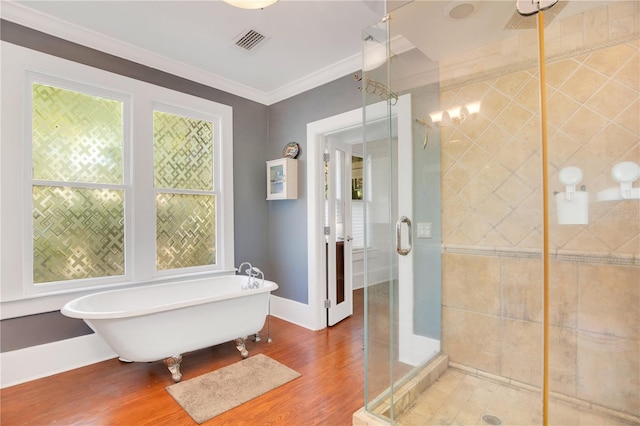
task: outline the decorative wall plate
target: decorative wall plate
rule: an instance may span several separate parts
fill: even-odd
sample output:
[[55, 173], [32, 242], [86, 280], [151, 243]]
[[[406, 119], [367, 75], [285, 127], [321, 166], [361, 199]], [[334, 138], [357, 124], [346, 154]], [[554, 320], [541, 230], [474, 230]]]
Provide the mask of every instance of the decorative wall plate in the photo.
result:
[[283, 157], [293, 158], [295, 159], [299, 153], [299, 147], [298, 143], [294, 142], [291, 142], [286, 145], [285, 146], [283, 150]]

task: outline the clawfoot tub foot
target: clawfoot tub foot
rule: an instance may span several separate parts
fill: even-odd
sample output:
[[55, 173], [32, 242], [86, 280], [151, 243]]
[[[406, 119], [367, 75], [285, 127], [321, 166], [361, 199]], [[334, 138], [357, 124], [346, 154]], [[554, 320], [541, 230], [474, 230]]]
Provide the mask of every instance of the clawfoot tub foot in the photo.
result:
[[243, 358], [247, 358], [248, 356], [248, 352], [245, 345], [245, 341], [246, 337], [244, 338], [239, 338], [235, 339], [235, 343], [236, 347], [240, 352], [240, 353]]
[[175, 356], [164, 359], [164, 363], [172, 374], [172, 377], [175, 382], [179, 382], [182, 376], [180, 372], [180, 364], [182, 360], [182, 355], [175, 355]]

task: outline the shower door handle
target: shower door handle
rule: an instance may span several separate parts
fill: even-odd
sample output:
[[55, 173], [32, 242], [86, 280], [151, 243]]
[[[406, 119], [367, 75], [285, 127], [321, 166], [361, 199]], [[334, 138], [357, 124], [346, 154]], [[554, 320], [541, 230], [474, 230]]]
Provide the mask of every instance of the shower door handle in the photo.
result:
[[[403, 216], [396, 222], [396, 249], [398, 254], [405, 256], [409, 254], [412, 248], [412, 225], [410, 220], [407, 216]], [[408, 245], [405, 249], [402, 246], [401, 228], [403, 223], [406, 223], [408, 228]]]

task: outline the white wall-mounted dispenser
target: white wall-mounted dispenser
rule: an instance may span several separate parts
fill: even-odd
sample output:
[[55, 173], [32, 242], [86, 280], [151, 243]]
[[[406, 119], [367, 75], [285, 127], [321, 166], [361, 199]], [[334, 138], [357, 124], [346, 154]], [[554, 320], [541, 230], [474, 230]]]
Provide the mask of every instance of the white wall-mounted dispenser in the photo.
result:
[[555, 193], [558, 223], [562, 225], [575, 224], [588, 224], [588, 213], [589, 197], [588, 192], [584, 190], [584, 186], [580, 191], [576, 191], [576, 186], [582, 182], [583, 174], [579, 167], [564, 167], [559, 174], [559, 181], [566, 187], [565, 192], [559, 192]]
[[640, 188], [633, 188], [632, 183], [640, 178], [640, 166], [634, 162], [626, 161], [617, 164], [613, 166], [611, 173], [613, 180], [620, 183], [620, 187], [614, 187], [598, 192], [597, 197], [597, 201], [606, 201], [629, 200], [640, 199]]

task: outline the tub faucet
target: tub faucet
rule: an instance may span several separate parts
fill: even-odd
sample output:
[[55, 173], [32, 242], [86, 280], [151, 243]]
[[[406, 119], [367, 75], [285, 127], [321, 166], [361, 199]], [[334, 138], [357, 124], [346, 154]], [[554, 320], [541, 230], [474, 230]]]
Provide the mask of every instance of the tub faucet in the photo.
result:
[[247, 270], [246, 273], [248, 274], [251, 269], [253, 269], [252, 265], [248, 262], [244, 262], [240, 264], [240, 265], [236, 270], [238, 274], [242, 273], [242, 270], [243, 266], [247, 266]]
[[244, 290], [250, 289], [252, 284], [251, 270], [253, 269], [252, 265], [248, 262], [244, 262], [240, 264], [240, 265], [237, 269], [237, 274], [241, 274], [243, 266], [247, 266], [245, 272], [248, 276], [248, 278], [247, 282], [243, 283], [241, 288]]
[[[244, 273], [248, 276], [247, 283], [242, 286], [242, 289], [254, 289], [259, 288], [263, 285], [264, 281], [264, 275], [262, 271], [258, 268], [253, 266], [248, 262], [243, 262], [237, 269], [237, 273], [241, 275], [243, 266], [246, 266]], [[255, 279], [261, 275], [261, 282]]]

